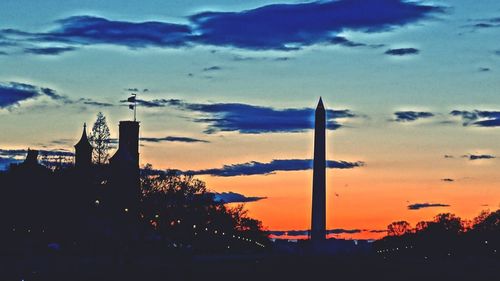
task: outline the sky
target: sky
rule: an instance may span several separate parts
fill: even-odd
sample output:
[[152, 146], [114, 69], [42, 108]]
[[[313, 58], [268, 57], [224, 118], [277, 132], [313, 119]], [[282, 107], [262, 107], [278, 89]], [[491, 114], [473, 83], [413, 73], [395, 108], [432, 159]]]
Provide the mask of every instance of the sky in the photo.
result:
[[245, 202], [250, 215], [260, 220], [277, 237], [302, 237], [310, 225], [314, 108], [321, 95], [328, 111], [327, 154], [327, 225], [331, 236], [349, 238], [380, 238], [389, 223], [404, 219], [413, 225], [422, 220], [430, 220], [438, 213], [451, 212], [469, 220], [485, 209], [495, 210], [500, 207], [499, 167], [500, 145], [500, 78], [500, 2], [491, 0], [421, 1], [384, 0], [293, 1], [250, 0], [184, 1], [3, 0], [0, 18], [0, 169], [22, 159], [27, 147], [55, 154], [70, 153], [81, 134], [83, 123], [92, 124], [100, 111], [107, 117], [113, 139], [118, 137], [118, 121], [134, 118], [124, 102], [132, 93], [138, 96], [138, 118], [141, 123], [141, 164], [151, 163], [155, 169], [176, 169], [193, 173], [225, 202]]

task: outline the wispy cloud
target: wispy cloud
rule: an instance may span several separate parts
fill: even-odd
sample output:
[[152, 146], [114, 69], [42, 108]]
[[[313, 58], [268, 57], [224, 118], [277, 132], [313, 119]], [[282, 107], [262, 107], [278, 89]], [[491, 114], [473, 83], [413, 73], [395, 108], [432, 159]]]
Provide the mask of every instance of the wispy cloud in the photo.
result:
[[415, 121], [419, 119], [429, 118], [434, 116], [434, 114], [430, 112], [407, 111], [406, 111], [398, 111], [394, 113], [395, 117], [392, 121], [401, 122], [410, 122]]
[[9, 109], [20, 105], [21, 102], [29, 100], [34, 100], [41, 97], [46, 97], [55, 102], [70, 105], [68, 104], [83, 105], [101, 107], [110, 107], [115, 105], [109, 103], [101, 102], [86, 98], [73, 99], [65, 95], [59, 93], [55, 90], [50, 88], [33, 85], [31, 84], [15, 82], [0, 82], [0, 109], [5, 108]]
[[[309, 234], [310, 230], [272, 230], [267, 232], [270, 233], [268, 234], [278, 237], [284, 236], [288, 237], [292, 237], [297, 236], [297, 237], [310, 235]], [[326, 230], [326, 234], [356, 234], [364, 232], [377, 233], [387, 232], [384, 230], [378, 230], [356, 229], [350, 229], [338, 228], [336, 229], [328, 229]]]
[[68, 47], [49, 47], [41, 48], [43, 47], [37, 48], [26, 48], [25, 47], [24, 52], [28, 54], [45, 55], [60, 55], [60, 54], [76, 50], [78, 49], [75, 47], [70, 47], [72, 46]]
[[221, 193], [213, 193], [215, 202], [228, 203], [242, 203], [253, 202], [265, 199], [268, 197], [248, 197], [244, 195], [238, 193], [230, 192], [223, 192]]
[[218, 66], [210, 66], [212, 67], [207, 67], [203, 68], [203, 70], [201, 71], [206, 72], [212, 72], [222, 70], [222, 67]]
[[[20, 158], [24, 158], [27, 154], [28, 150], [26, 149], [0, 149], [0, 156], [3, 157]], [[69, 157], [74, 156], [74, 153], [66, 150], [38, 150], [40, 155], [43, 156], [65, 156]]]
[[394, 49], [388, 49], [385, 53], [386, 55], [397, 56], [416, 55], [420, 53], [420, 50], [415, 48], [396, 48]]
[[470, 111], [462, 110], [454, 110], [449, 113], [453, 116], [461, 117], [464, 126], [490, 127], [496, 127], [500, 126], [500, 111], [494, 111], [474, 110]]
[[[311, 159], [277, 159], [266, 163], [254, 161], [238, 164], [225, 165], [221, 168], [205, 169], [201, 170], [187, 171], [184, 173], [194, 175], [208, 175], [224, 177], [256, 175], [266, 175], [273, 174], [279, 171], [299, 171], [312, 169], [313, 163]], [[333, 161], [329, 160], [327, 163], [327, 168], [346, 169], [350, 169], [364, 166], [364, 162], [358, 161], [359, 162]]]
[[407, 206], [409, 210], [417, 210], [425, 208], [440, 207], [447, 207], [451, 206], [447, 204], [435, 203], [416, 203]]
[[461, 157], [466, 158], [472, 161], [475, 160], [493, 159], [497, 157], [493, 155], [483, 154], [468, 154]]
[[[143, 100], [137, 100], [139, 105], [150, 108], [156, 108], [168, 106], [176, 108], [185, 111], [195, 112], [201, 115], [192, 119], [194, 122], [208, 124], [205, 133], [212, 134], [220, 131], [225, 132], [236, 131], [240, 133], [247, 134], [275, 133], [280, 132], [302, 132], [313, 128], [314, 108], [286, 108], [282, 109], [238, 103], [212, 103], [208, 104], [194, 103], [190, 103], [176, 99], [156, 99], [151, 101]], [[327, 110], [327, 129], [334, 130], [343, 126], [336, 120], [338, 119], [359, 117], [348, 109], [343, 110]]]
[[187, 137], [171, 136], [167, 136], [165, 137], [141, 137], [140, 140], [146, 142], [152, 142], [156, 143], [165, 142], [176, 142], [195, 143], [197, 142], [202, 143], [208, 143], [209, 141]]
[[42, 96], [46, 96], [54, 100], [65, 100], [65, 97], [57, 94], [54, 90], [47, 88], [40, 87], [33, 85], [24, 83], [14, 82], [0, 82], [0, 108], [8, 108], [19, 105], [20, 102], [36, 98]]

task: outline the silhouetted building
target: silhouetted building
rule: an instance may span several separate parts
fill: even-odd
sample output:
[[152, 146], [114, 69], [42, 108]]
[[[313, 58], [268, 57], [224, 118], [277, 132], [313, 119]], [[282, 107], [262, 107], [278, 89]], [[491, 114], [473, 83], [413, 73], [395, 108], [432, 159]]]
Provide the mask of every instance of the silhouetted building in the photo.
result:
[[315, 124], [314, 147], [313, 179], [312, 209], [311, 238], [312, 243], [316, 245], [322, 243], [326, 238], [326, 154], [325, 150], [326, 128], [326, 112], [321, 98], [320, 97], [315, 113]]
[[139, 122], [135, 121], [120, 121], [119, 128], [119, 146], [118, 150], [110, 159], [110, 164], [114, 166], [126, 167], [131, 168], [139, 169]]
[[39, 151], [37, 150], [32, 150], [28, 148], [27, 154], [26, 158], [22, 164], [24, 165], [22, 166], [34, 167], [38, 165], [38, 159]]
[[86, 131], [86, 124], [84, 123], [82, 136], [78, 143], [74, 146], [75, 148], [75, 167], [79, 169], [87, 169], [91, 167], [92, 163], [92, 154], [93, 148], [88, 139]]
[[140, 185], [139, 154], [139, 122], [135, 121], [120, 121], [119, 128], [119, 146], [116, 152], [110, 159], [110, 178], [112, 198], [112, 203], [117, 213], [115, 213], [115, 227], [120, 234], [122, 239], [127, 240], [133, 240], [138, 236], [139, 226], [139, 219]]

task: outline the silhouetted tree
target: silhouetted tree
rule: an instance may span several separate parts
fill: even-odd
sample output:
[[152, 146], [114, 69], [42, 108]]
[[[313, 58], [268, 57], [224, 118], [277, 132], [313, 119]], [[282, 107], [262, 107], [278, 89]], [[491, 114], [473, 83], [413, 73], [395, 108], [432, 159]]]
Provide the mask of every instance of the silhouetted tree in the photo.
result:
[[387, 227], [387, 232], [389, 236], [400, 236], [410, 232], [411, 231], [411, 227], [409, 223], [405, 221], [399, 221], [391, 223]]
[[154, 171], [150, 165], [146, 165], [142, 171], [141, 182], [143, 196], [142, 201], [144, 220], [160, 235], [174, 241], [176, 245], [183, 247], [191, 247], [197, 250], [206, 251], [216, 251], [232, 249], [256, 249], [256, 242], [267, 243], [267, 234], [263, 231], [261, 222], [248, 217], [242, 205], [231, 208], [226, 207], [223, 203], [215, 201], [213, 193], [207, 190], [205, 183], [188, 175], [181, 175], [174, 171]]
[[109, 157], [109, 153], [108, 152], [110, 148], [110, 135], [109, 128], [107, 124], [106, 118], [101, 111], [97, 115], [97, 119], [93, 125], [89, 140], [94, 148], [93, 151], [93, 159], [96, 164], [102, 164], [106, 163]]

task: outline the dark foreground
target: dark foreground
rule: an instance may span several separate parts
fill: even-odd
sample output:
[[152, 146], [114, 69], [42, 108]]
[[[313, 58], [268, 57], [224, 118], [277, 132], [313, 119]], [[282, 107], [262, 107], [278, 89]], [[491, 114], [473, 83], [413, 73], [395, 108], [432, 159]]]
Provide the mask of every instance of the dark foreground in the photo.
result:
[[179, 255], [175, 256], [155, 256], [130, 259], [103, 257], [94, 257], [90, 258], [69, 256], [19, 257], [1, 257], [0, 280], [16, 280], [85, 281], [132, 280], [136, 281], [187, 280], [322, 280], [420, 280], [498, 280], [500, 273], [500, 260], [495, 258], [447, 258], [432, 260], [406, 258], [402, 260], [386, 260], [375, 256], [353, 257], [346, 256], [340, 257], [287, 256], [270, 255], [250, 256], [198, 256]]

